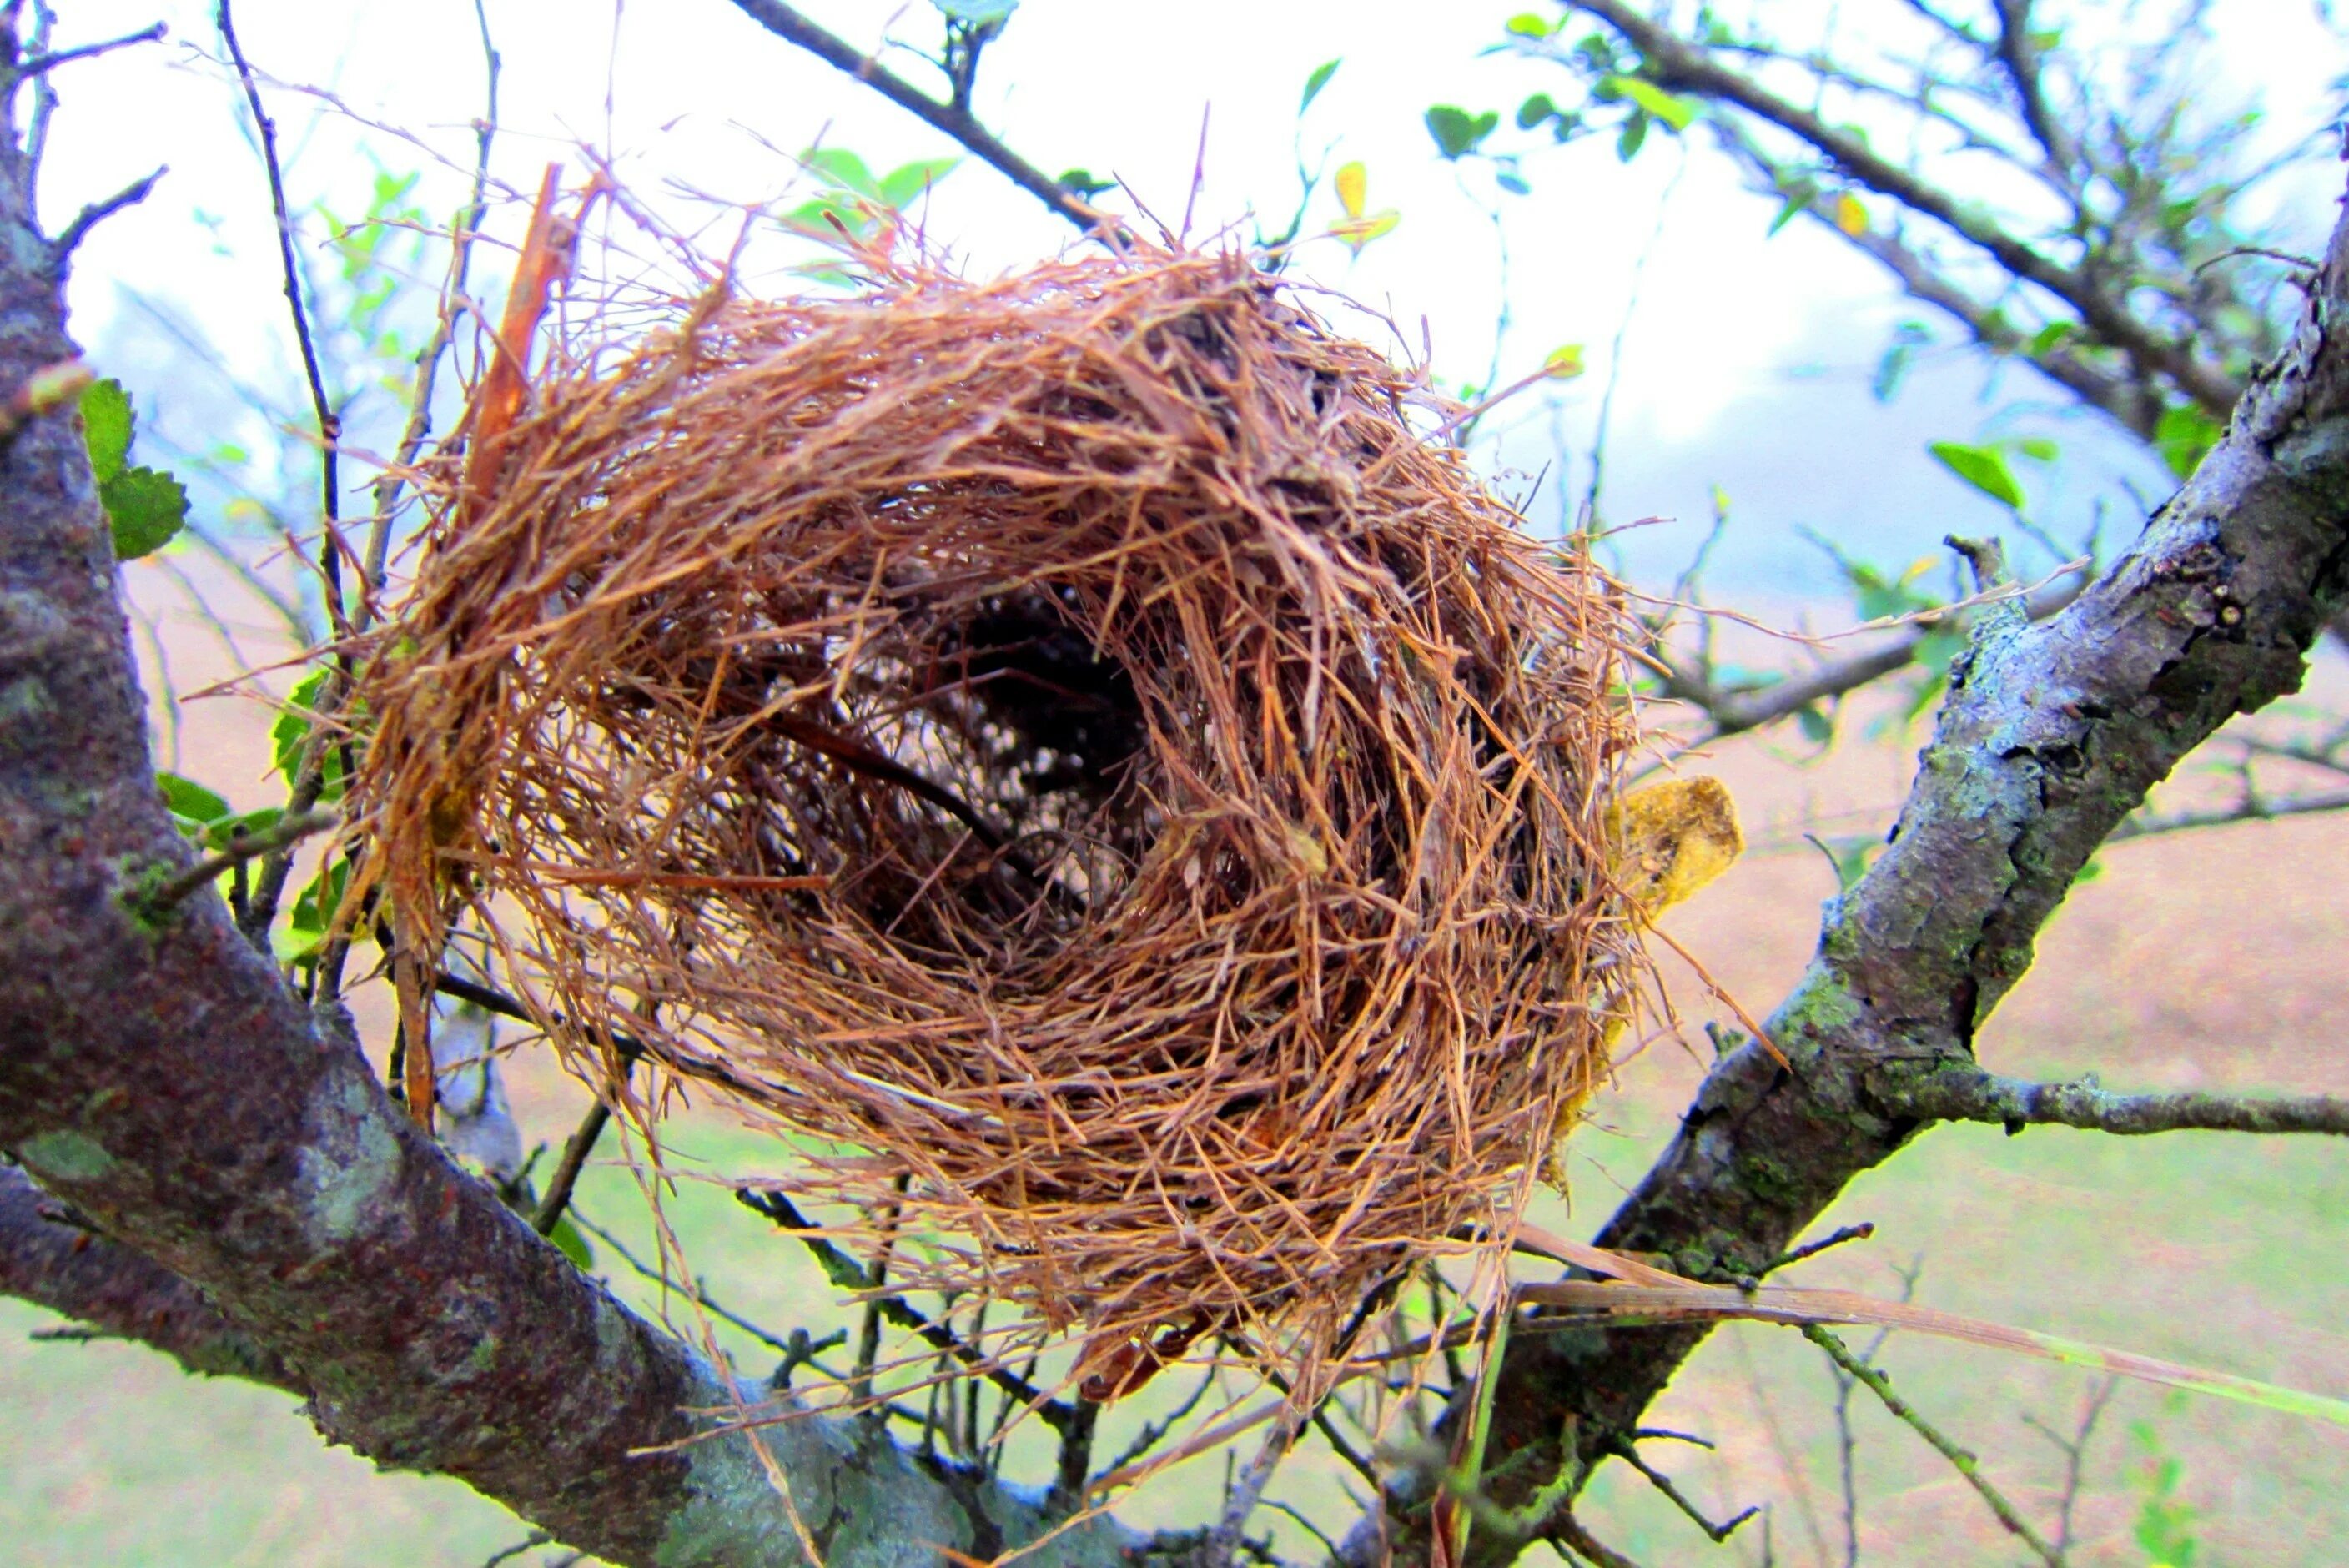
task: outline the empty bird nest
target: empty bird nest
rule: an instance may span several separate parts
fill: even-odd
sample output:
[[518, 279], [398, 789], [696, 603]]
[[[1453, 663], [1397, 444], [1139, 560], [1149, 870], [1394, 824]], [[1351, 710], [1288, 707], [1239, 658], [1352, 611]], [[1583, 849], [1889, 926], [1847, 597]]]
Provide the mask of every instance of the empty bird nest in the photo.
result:
[[658, 328], [574, 332], [535, 373], [495, 452], [445, 453], [411, 589], [361, 657], [360, 697], [373, 728], [357, 789], [403, 947], [427, 954], [459, 923], [486, 928], [507, 982], [605, 1094], [624, 1048], [793, 1138], [776, 1182], [891, 1249], [891, 1286], [981, 1293], [1050, 1330], [1085, 1329], [1094, 1377], [1148, 1338], [1231, 1332], [1309, 1353], [1398, 1268], [1504, 1228], [1562, 1121], [1592, 1088], [1641, 972], [1637, 920], [1610, 874], [1604, 839], [1630, 724], [1620, 595], [1584, 557], [1540, 544], [1406, 415], [1420, 388], [1376, 351], [1340, 337], [1242, 255], [1155, 253], [1054, 263], [993, 284], [880, 260], [857, 296], [761, 301], [719, 293], [678, 306]]

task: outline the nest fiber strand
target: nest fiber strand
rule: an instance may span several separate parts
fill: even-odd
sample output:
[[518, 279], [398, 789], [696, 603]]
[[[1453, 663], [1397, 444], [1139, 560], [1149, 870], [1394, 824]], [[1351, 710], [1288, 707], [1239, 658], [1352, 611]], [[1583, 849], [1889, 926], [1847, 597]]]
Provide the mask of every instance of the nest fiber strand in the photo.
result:
[[1054, 1328], [1248, 1324], [1319, 1337], [1397, 1266], [1505, 1221], [1562, 1118], [1591, 1088], [1639, 947], [1604, 866], [1604, 812], [1630, 730], [1622, 700], [1620, 602], [1588, 563], [1542, 548], [1404, 417], [1413, 382], [1371, 349], [1336, 337], [1240, 257], [1163, 254], [1058, 263], [994, 284], [891, 266], [862, 298], [766, 303], [714, 295], [634, 340], [574, 343], [542, 372], [485, 491], [444, 486], [409, 597], [366, 665], [364, 700], [378, 724], [362, 782], [395, 902], [425, 928], [482, 923], [559, 1042], [590, 1055], [625, 1032], [664, 1066], [819, 1150], [781, 1184], [861, 1212], [867, 1235], [895, 1237], [893, 1284], [983, 1292]]

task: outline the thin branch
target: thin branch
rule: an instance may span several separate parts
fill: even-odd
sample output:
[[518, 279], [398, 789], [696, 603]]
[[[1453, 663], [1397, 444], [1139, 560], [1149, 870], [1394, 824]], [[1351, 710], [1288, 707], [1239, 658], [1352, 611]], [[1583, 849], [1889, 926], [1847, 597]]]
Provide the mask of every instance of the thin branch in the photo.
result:
[[16, 67], [16, 75], [21, 78], [45, 74], [67, 64], [98, 57], [129, 46], [160, 40], [168, 35], [168, 25], [160, 20], [140, 30], [109, 39], [31, 57]]
[[1751, 1505], [1723, 1523], [1715, 1524], [1677, 1488], [1670, 1478], [1648, 1464], [1630, 1442], [1619, 1442], [1611, 1449], [1615, 1455], [1631, 1466], [1717, 1545], [1725, 1542], [1745, 1522], [1762, 1511], [1760, 1505]]
[[932, 98], [865, 54], [778, 0], [733, 0], [737, 6], [761, 26], [866, 85], [953, 139], [1082, 232], [1117, 244], [1125, 232], [1114, 220], [1093, 209], [998, 139], [961, 104]]
[[2064, 1557], [2025, 1522], [2011, 1502], [1981, 1473], [1978, 1457], [1956, 1444], [1898, 1396], [1884, 1375], [1859, 1359], [1830, 1330], [1815, 1324], [1801, 1325], [1801, 1332], [1847, 1375], [1868, 1387], [1894, 1416], [1909, 1426], [1949, 1461], [1986, 1502], [1999, 1522], [2051, 1568], [2064, 1568]]
[[1644, 58], [1644, 72], [1661, 87], [1735, 105], [1808, 144], [1862, 185], [1940, 224], [1983, 252], [2015, 278], [2038, 285], [2069, 304], [2095, 334], [2147, 369], [2166, 376], [2209, 413], [2224, 418], [2241, 390], [2222, 371], [2196, 358], [2189, 346], [2164, 337], [2081, 272], [2064, 266], [2003, 230], [1984, 214], [1875, 152], [1857, 136], [1777, 97], [1684, 42], [1621, 0], [1575, 0], [1576, 6], [1598, 16], [1631, 44]]
[[342, 599], [339, 527], [338, 444], [341, 422], [327, 396], [302, 289], [274, 120], [266, 114], [253, 70], [235, 35], [230, 0], [217, 0], [216, 23], [235, 67], [255, 124], [271, 194], [283, 278], [283, 285], [303, 362], [320, 439], [323, 539], [319, 564], [326, 581], [329, 617], [338, 632], [348, 632]]
[[2226, 807], [2164, 814], [2137, 814], [2125, 820], [2109, 837], [2114, 841], [2252, 820], [2261, 820], [2349, 810], [2349, 789], [2270, 799], [2255, 795]]
[[1848, 1242], [1868, 1239], [1874, 1235], [1875, 1228], [1873, 1222], [1865, 1222], [1857, 1224], [1842, 1227], [1824, 1238], [1797, 1246], [1772, 1260], [1754, 1272], [1758, 1277], [1795, 1264]]
[[[543, 1235], [550, 1235], [564, 1214], [579, 1175], [611, 1117], [609, 1102], [599, 1094], [567, 1142], [544, 1197], [531, 1217], [532, 1227]], [[640, 1041], [631, 1038], [616, 1045], [618, 1084], [614, 1087], [616, 1095], [644, 1049]]]
[[2041, 1083], [1969, 1068], [1930, 1074], [1889, 1096], [1902, 1113], [1926, 1119], [2002, 1124], [2013, 1133], [2031, 1125], [2060, 1125], [2127, 1136], [2195, 1130], [2275, 1134], [2305, 1133], [2349, 1135], [2349, 1098], [2332, 1096], [2266, 1098], [2195, 1091], [2163, 1094], [2118, 1095], [2103, 1089], [2092, 1075], [2070, 1083]]
[[335, 827], [341, 820], [336, 812], [313, 811], [285, 817], [255, 831], [237, 835], [229, 847], [204, 857], [143, 894], [137, 902], [150, 917], [160, 915], [231, 868], [285, 847], [300, 840]]
[[[934, 1322], [898, 1295], [874, 1297], [885, 1320], [912, 1332], [988, 1379], [1012, 1400], [1032, 1410], [1058, 1433], [1080, 1419], [1079, 1408], [1056, 1398], [954, 1334], [948, 1326]], [[864, 1264], [829, 1240], [781, 1194], [744, 1188], [734, 1191], [737, 1200], [781, 1228], [793, 1233], [815, 1254], [829, 1278], [843, 1289], [869, 1290], [874, 1284]]]
[[2072, 1541], [2076, 1504], [2084, 1485], [2085, 1451], [2103, 1415], [2118, 1387], [2119, 1377], [2109, 1375], [2095, 1387], [2084, 1404], [2082, 1414], [2070, 1439], [2065, 1438], [2026, 1412], [2023, 1417], [2023, 1421], [2040, 1432], [2066, 1457], [2065, 1482], [2059, 1496], [2057, 1533], [2054, 1544], [2058, 1553], [2068, 1553]]
[[71, 257], [97, 224], [115, 213], [144, 201], [170, 167], [160, 164], [154, 171], [132, 182], [109, 196], [84, 206], [49, 246], [56, 263], [61, 265]]
[[1641, 1568], [1635, 1561], [1599, 1542], [1569, 1512], [1563, 1512], [1549, 1526], [1553, 1542], [1571, 1552], [1597, 1568]]

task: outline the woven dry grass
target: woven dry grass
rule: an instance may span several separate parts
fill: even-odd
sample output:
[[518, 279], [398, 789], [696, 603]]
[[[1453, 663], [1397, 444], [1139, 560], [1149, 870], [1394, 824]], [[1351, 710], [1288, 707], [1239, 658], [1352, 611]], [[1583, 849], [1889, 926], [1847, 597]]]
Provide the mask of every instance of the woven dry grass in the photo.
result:
[[410, 593], [366, 659], [362, 696], [375, 727], [358, 791], [402, 931], [428, 946], [460, 918], [491, 928], [512, 985], [599, 1081], [616, 1033], [797, 1139], [780, 1184], [861, 1214], [864, 1235], [894, 1238], [893, 1285], [983, 1292], [1046, 1327], [1097, 1330], [1092, 1370], [1151, 1330], [1236, 1329], [1309, 1361], [1380, 1279], [1514, 1212], [1560, 1120], [1590, 1089], [1640, 961], [1636, 930], [1606, 872], [1605, 812], [1628, 745], [1621, 603], [1601, 573], [1531, 542], [1451, 451], [1411, 428], [1412, 379], [1370, 348], [1339, 338], [1240, 256], [1166, 253], [1057, 263], [993, 284], [888, 264], [862, 297], [765, 302], [712, 294], [656, 330], [575, 337], [539, 372], [495, 470], [469, 493], [450, 453]]

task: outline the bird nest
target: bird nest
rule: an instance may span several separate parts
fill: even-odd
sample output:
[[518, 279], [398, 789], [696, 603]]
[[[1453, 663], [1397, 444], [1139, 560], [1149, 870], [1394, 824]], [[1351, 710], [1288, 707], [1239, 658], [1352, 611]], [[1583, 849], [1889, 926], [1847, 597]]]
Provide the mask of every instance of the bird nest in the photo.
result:
[[363, 659], [360, 696], [374, 729], [358, 784], [403, 943], [427, 952], [459, 919], [486, 927], [513, 989], [606, 1094], [622, 1049], [722, 1096], [798, 1146], [777, 1185], [857, 1217], [843, 1226], [891, 1250], [891, 1286], [981, 1293], [1049, 1328], [1094, 1331], [1093, 1374], [1160, 1334], [1237, 1333], [1321, 1348], [1379, 1283], [1429, 1253], [1503, 1233], [1560, 1124], [1591, 1089], [1640, 973], [1639, 923], [1608, 871], [1608, 814], [1630, 728], [1619, 593], [1582, 555], [1536, 543], [1449, 449], [1413, 428], [1413, 377], [1330, 329], [1242, 256], [1158, 253], [1056, 263], [989, 284], [889, 264], [854, 299], [702, 298], [657, 329], [571, 342], [541, 370], [490, 471], [445, 464], [411, 591]]

